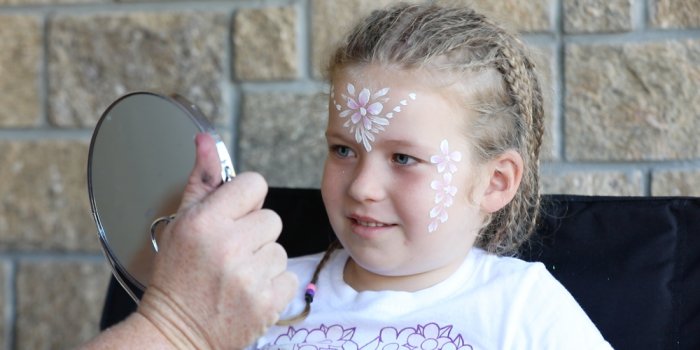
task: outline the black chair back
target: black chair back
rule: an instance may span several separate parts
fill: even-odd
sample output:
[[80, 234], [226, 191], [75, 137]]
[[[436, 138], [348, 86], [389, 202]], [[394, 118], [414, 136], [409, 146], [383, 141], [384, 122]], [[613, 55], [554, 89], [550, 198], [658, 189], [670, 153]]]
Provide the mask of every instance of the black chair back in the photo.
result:
[[[543, 197], [543, 214], [538, 230], [523, 248], [520, 257], [529, 261], [542, 261], [547, 268], [573, 295], [615, 349], [700, 349], [700, 198], [618, 197], [596, 197], [549, 195]], [[286, 248], [290, 257], [323, 251], [333, 239], [332, 231], [318, 190], [271, 188], [264, 206], [274, 210], [281, 216], [284, 226], [279, 242]], [[135, 310], [135, 305], [113, 278], [108, 289], [100, 327], [103, 329], [123, 319]]]

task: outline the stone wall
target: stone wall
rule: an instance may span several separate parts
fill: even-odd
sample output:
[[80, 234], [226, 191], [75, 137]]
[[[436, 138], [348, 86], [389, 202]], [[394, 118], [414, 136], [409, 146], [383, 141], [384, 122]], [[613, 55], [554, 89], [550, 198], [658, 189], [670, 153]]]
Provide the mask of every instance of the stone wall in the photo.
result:
[[[230, 140], [238, 169], [261, 171], [273, 186], [318, 187], [325, 148], [323, 138], [325, 107], [322, 63], [331, 42], [339, 37], [354, 17], [392, 0], [233, 0], [229, 1], [107, 0], [0, 0], [0, 273], [0, 349], [70, 348], [95, 334], [109, 272], [98, 246], [86, 191], [85, 171], [89, 138], [96, 121], [109, 102], [131, 89], [177, 92], [195, 102]], [[652, 0], [473, 0], [475, 4], [521, 32], [537, 53], [553, 93], [547, 107], [550, 115], [542, 174], [545, 192], [611, 195], [700, 195], [700, 16], [700, 1]]]

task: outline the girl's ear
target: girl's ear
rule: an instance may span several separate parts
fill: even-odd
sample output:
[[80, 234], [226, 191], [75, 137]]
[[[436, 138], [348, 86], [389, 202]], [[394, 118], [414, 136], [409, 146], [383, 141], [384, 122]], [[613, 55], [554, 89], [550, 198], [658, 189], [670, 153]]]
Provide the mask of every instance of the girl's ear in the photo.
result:
[[482, 211], [488, 213], [494, 213], [509, 203], [514, 197], [521, 182], [523, 171], [523, 160], [519, 153], [513, 150], [509, 150], [487, 164], [488, 174], [488, 183], [483, 194], [481, 205]]

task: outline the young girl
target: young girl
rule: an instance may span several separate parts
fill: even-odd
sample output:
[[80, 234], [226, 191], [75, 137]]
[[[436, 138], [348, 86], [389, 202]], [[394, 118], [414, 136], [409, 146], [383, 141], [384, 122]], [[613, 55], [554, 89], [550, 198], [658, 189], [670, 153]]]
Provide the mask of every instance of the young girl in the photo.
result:
[[282, 316], [282, 320], [254, 345], [259, 349], [446, 349], [581, 348], [611, 348], [568, 292], [541, 265], [503, 256], [514, 254], [534, 227], [538, 212], [538, 159], [544, 120], [541, 89], [535, 71], [519, 39], [472, 9], [444, 7], [434, 4], [400, 5], [371, 14], [355, 28], [331, 59], [329, 74], [331, 84], [327, 138], [329, 152], [323, 176], [322, 195], [333, 228], [339, 241], [322, 254], [289, 260], [289, 269], [297, 274], [303, 289]]

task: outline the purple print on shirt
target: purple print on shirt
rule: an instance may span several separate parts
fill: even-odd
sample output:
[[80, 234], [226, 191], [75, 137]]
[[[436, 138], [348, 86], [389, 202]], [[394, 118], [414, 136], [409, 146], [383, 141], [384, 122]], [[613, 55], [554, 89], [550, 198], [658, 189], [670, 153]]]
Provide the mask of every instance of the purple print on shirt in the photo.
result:
[[273, 344], [268, 344], [264, 348], [274, 350], [280, 349], [297, 350], [400, 350], [473, 350], [472, 345], [467, 345], [460, 334], [451, 335], [453, 329], [451, 325], [441, 327], [434, 322], [414, 327], [407, 327], [400, 330], [394, 327], [385, 327], [381, 329], [378, 336], [366, 344], [360, 347], [353, 339], [358, 327], [345, 328], [340, 325], [326, 326], [322, 324], [319, 328], [309, 330], [305, 328], [296, 329], [290, 326], [286, 334], [279, 335]]
[[346, 329], [339, 325], [326, 326], [322, 324], [318, 328], [309, 330], [304, 328], [296, 330], [290, 326], [286, 334], [282, 334], [276, 339], [274, 344], [269, 344], [264, 348], [274, 350], [278, 349], [299, 350], [358, 350], [358, 345], [352, 339], [355, 332], [355, 328], [348, 328]]

